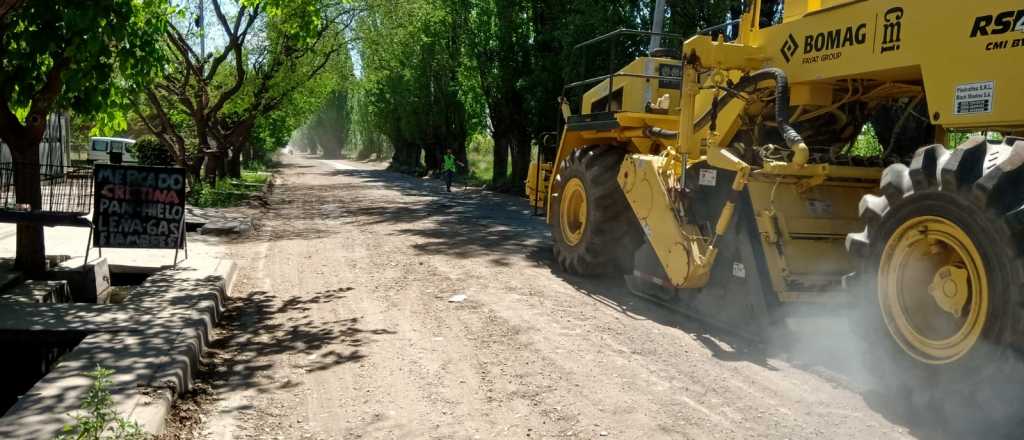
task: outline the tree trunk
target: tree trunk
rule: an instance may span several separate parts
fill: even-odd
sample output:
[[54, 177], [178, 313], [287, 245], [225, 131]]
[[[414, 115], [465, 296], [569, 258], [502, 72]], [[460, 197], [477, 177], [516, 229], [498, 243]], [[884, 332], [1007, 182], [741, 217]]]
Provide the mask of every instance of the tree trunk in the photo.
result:
[[[29, 142], [22, 145], [11, 145], [12, 158], [15, 164], [15, 193], [16, 203], [20, 205], [27, 204], [33, 212], [42, 209], [42, 193], [40, 183], [39, 148], [39, 142]], [[19, 223], [17, 228], [15, 268], [30, 276], [35, 276], [45, 273], [46, 269], [45, 248], [43, 227], [37, 224]]]
[[219, 151], [217, 157], [219, 158], [218, 162], [217, 173], [217, 179], [222, 179], [228, 177], [228, 167], [229, 161], [231, 154], [229, 150], [225, 149]]
[[442, 169], [443, 157], [446, 152], [447, 148], [444, 147], [429, 145], [430, 144], [421, 146], [424, 152], [424, 163], [425, 169], [428, 173], [432, 171], [439, 173]]
[[241, 161], [244, 163], [250, 163], [256, 161], [255, 155], [254, 148], [251, 142], [246, 147], [242, 148], [242, 152]]
[[496, 131], [494, 137], [492, 186], [499, 190], [505, 183], [508, 175], [509, 149], [510, 138], [506, 133]]
[[213, 185], [215, 184], [218, 177], [218, 172], [221, 168], [221, 156], [219, 151], [217, 152], [209, 152], [205, 153], [205, 160], [204, 171], [206, 180], [208, 184]]
[[419, 145], [409, 142], [404, 142], [396, 145], [390, 169], [400, 172], [410, 174], [416, 174], [420, 171], [421, 165], [421, 157], [422, 151]]
[[193, 182], [199, 182], [202, 176], [202, 170], [204, 169], [205, 161], [205, 155], [201, 154], [195, 157], [189, 166], [189, 173], [191, 174]]
[[242, 164], [241, 157], [243, 148], [237, 146], [230, 149], [230, 156], [227, 165], [227, 176], [233, 178], [240, 179], [241, 177]]
[[321, 157], [324, 159], [341, 159], [342, 157], [340, 149], [336, 148], [336, 145], [332, 143], [321, 144], [321, 150], [322, 152]]
[[532, 147], [529, 135], [524, 130], [516, 135], [516, 139], [511, 148], [512, 164], [511, 176], [508, 181], [509, 189], [513, 194], [520, 195], [525, 195], [525, 183], [529, 169], [530, 164]]

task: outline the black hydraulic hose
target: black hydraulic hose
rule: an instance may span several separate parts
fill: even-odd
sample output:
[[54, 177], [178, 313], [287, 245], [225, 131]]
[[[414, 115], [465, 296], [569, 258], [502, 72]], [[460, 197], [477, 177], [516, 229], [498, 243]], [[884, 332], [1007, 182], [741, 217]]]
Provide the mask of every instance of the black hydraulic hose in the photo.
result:
[[678, 136], [678, 132], [657, 127], [648, 127], [644, 129], [644, 133], [647, 137], [654, 138], [658, 138], [668, 140], [676, 140]]
[[[754, 73], [752, 76], [760, 74], [774, 76], [776, 84], [776, 121], [780, 133], [790, 148], [795, 150], [798, 145], [804, 144], [804, 141], [797, 131], [790, 124], [790, 91], [787, 77], [784, 71], [778, 68], [767, 68]], [[755, 85], [761, 81], [755, 81]]]
[[[790, 124], [790, 94], [788, 78], [784, 71], [778, 68], [766, 68], [752, 73], [743, 77], [736, 85], [730, 88], [730, 92], [740, 92], [738, 93], [727, 93], [721, 97], [716, 97], [711, 110], [699, 118], [694, 127], [695, 131], [715, 123], [720, 109], [726, 106], [741, 93], [753, 90], [760, 83], [766, 81], [774, 81], [776, 90], [775, 110], [776, 122], [779, 131], [788, 146], [795, 153], [794, 163], [801, 167], [807, 161], [807, 148], [801, 136]], [[679, 132], [654, 127], [650, 127], [644, 130], [646, 135], [653, 138], [676, 139]]]
[[[752, 73], [742, 78], [732, 89], [741, 92], [746, 92], [756, 87], [759, 83], [770, 80], [775, 82], [776, 88], [776, 97], [775, 110], [776, 122], [780, 133], [790, 149], [795, 149], [804, 142], [802, 138], [790, 124], [790, 96], [788, 78], [784, 71], [778, 68], [767, 68]], [[699, 119], [695, 125], [695, 131], [711, 123], [712, 118], [717, 117], [716, 112], [708, 112]], [[734, 93], [726, 93], [718, 102], [719, 108], [725, 107], [738, 95]]]

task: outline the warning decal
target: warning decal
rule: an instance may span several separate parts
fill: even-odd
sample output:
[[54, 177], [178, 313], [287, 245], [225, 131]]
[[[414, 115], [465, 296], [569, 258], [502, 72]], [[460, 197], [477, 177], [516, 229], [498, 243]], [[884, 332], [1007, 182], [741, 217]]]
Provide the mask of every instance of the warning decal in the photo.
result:
[[955, 90], [954, 107], [954, 115], [964, 115], [980, 113], [988, 113], [992, 112], [994, 89], [994, 81], [973, 83], [957, 85]]

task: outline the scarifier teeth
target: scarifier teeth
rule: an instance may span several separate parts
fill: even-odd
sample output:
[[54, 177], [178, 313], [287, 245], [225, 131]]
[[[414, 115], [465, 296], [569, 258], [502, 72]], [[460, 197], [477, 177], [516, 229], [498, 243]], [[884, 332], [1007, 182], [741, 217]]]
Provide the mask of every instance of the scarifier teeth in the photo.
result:
[[909, 168], [902, 164], [894, 164], [885, 169], [882, 176], [880, 186], [881, 191], [890, 204], [895, 204], [907, 194], [913, 191], [913, 187], [910, 179]]
[[859, 217], [870, 227], [878, 224], [882, 217], [889, 208], [889, 204], [886, 198], [872, 195], [865, 195], [861, 200], [859, 207]]
[[938, 177], [938, 169], [949, 154], [948, 150], [943, 145], [938, 144], [918, 149], [910, 165], [910, 176], [914, 190], [919, 191], [937, 187], [939, 182]]

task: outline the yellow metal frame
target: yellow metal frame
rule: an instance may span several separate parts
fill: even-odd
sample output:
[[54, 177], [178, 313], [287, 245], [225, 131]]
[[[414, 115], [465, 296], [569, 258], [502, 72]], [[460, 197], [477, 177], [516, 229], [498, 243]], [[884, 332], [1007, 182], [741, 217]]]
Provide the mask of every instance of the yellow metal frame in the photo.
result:
[[[841, 275], [855, 270], [843, 247], [844, 234], [864, 228], [855, 210], [860, 197], [877, 189], [881, 169], [811, 163], [806, 145], [791, 146], [795, 154], [788, 162], [769, 162], [754, 168], [727, 149], [749, 116], [762, 113], [764, 96], [745, 96], [717, 109], [717, 127], [693, 125], [708, 112], [724, 86], [734, 83], [748, 73], [769, 67], [781, 68], [789, 78], [792, 121], [802, 121], [839, 111], [846, 104], [857, 101], [872, 105], [894, 99], [927, 100], [929, 117], [940, 137], [948, 130], [994, 130], [1008, 132], [1024, 130], [1024, 115], [1017, 102], [1024, 94], [1024, 81], [1018, 81], [1014, 61], [1024, 54], [1024, 33], [1005, 32], [991, 24], [981, 34], [973, 29], [995, 14], [1020, 9], [1019, 0], [997, 0], [959, 4], [954, 9], [937, 7], [929, 0], [786, 0], [784, 22], [765, 28], [759, 28], [760, 2], [755, 0], [740, 20], [738, 39], [732, 43], [696, 35], [684, 43], [681, 90], [655, 89], [652, 99], [669, 95], [667, 114], [647, 112], [644, 89], [656, 80], [637, 77], [649, 63], [668, 63], [672, 60], [640, 58], [624, 67], [614, 81], [614, 93], [621, 93], [622, 100], [612, 107], [617, 128], [604, 130], [565, 130], [549, 174], [547, 188], [559, 171], [562, 160], [578, 148], [600, 144], [620, 145], [628, 154], [620, 170], [619, 183], [675, 287], [703, 287], [717, 255], [716, 241], [728, 232], [736, 207], [731, 200], [722, 207], [711, 236], [703, 236], [672, 210], [671, 196], [686, 168], [700, 162], [737, 173], [731, 187], [735, 193], [750, 193], [772, 285], [781, 300], [814, 300], [837, 297]], [[607, 81], [585, 93], [582, 109], [588, 113], [609, 96]], [[802, 269], [812, 263], [827, 270]], [[665, 130], [677, 133], [675, 138], [664, 136]], [[546, 187], [533, 182], [533, 192]]]

